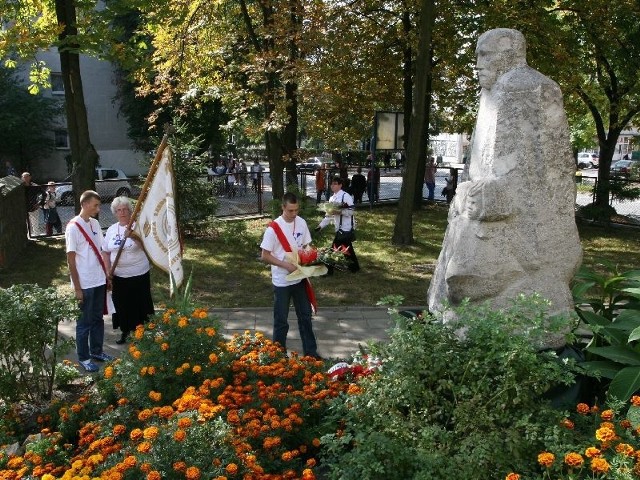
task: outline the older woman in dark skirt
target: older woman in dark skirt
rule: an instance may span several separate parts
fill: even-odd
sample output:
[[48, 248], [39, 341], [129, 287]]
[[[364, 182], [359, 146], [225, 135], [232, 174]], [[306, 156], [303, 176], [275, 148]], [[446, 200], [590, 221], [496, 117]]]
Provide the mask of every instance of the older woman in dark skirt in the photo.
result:
[[121, 344], [126, 342], [128, 334], [135, 329], [137, 325], [145, 323], [150, 315], [155, 312], [150, 289], [150, 264], [145, 252], [138, 238], [132, 233], [125, 241], [125, 233], [133, 211], [131, 200], [127, 197], [121, 196], [114, 199], [111, 205], [112, 212], [118, 221], [109, 227], [105, 235], [105, 262], [109, 270], [117, 255], [118, 251], [123, 243], [122, 252], [113, 273], [112, 284], [113, 288], [112, 295], [115, 308], [114, 321], [114, 328], [120, 328], [122, 333], [120, 339], [115, 342]]

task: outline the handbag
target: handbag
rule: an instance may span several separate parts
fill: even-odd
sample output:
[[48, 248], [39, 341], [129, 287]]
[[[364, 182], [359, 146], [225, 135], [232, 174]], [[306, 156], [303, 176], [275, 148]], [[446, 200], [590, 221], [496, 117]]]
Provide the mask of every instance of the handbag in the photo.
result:
[[355, 239], [355, 232], [352, 230], [348, 231], [344, 231], [340, 228], [336, 233], [334, 243], [339, 244], [347, 244], [353, 242]]

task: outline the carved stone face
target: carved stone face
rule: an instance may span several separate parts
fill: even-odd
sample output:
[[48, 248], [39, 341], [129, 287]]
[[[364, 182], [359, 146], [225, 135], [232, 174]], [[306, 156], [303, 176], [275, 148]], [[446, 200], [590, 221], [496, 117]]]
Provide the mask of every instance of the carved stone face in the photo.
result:
[[490, 90], [497, 80], [501, 75], [517, 66], [526, 64], [526, 60], [524, 50], [524, 40], [519, 32], [507, 29], [496, 29], [485, 33], [479, 38], [476, 50], [477, 60], [476, 64], [479, 82], [482, 87]]

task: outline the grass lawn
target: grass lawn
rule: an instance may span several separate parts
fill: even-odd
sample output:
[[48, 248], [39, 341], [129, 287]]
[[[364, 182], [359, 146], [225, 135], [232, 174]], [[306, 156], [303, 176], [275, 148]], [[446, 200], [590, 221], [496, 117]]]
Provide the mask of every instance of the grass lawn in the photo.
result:
[[[446, 226], [447, 207], [443, 205], [428, 205], [414, 215], [414, 246], [400, 248], [390, 244], [396, 209], [395, 205], [372, 209], [363, 206], [357, 213], [357, 240], [355, 246], [362, 270], [356, 274], [337, 272], [331, 277], [314, 277], [313, 282], [320, 305], [328, 306], [351, 305], [373, 305], [384, 295], [403, 295], [405, 305], [424, 305], [429, 281], [439, 253]], [[193, 293], [195, 302], [205, 307], [267, 307], [273, 305], [269, 268], [259, 260], [260, 251], [258, 246], [269, 219], [219, 222], [204, 237], [186, 238], [184, 264], [185, 273], [193, 272]], [[69, 283], [64, 251], [64, 239], [31, 240], [23, 255], [11, 268], [0, 271], [0, 287], [7, 287], [16, 283], [37, 283], [43, 286], [54, 285], [63, 294], [72, 295]], [[640, 269], [640, 233], [637, 229], [607, 228], [580, 224], [579, 228], [584, 251], [584, 265], [593, 266], [603, 259], [617, 264], [621, 270]], [[168, 296], [168, 275], [154, 269], [152, 276], [154, 299], [157, 304]], [[313, 242], [319, 246], [329, 245], [332, 239], [331, 227], [327, 227]], [[322, 216], [319, 212], [305, 216], [311, 229], [318, 223]]]

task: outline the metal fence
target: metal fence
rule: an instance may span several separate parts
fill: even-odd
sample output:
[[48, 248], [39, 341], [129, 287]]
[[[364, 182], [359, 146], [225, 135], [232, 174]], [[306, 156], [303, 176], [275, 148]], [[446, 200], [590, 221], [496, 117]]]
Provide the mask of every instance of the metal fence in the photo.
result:
[[[622, 192], [634, 189], [640, 189], [640, 182], [622, 177], [615, 177], [611, 179], [611, 187], [610, 204], [616, 211], [619, 215], [627, 217], [633, 221], [640, 222], [640, 198], [632, 199], [625, 198]], [[597, 175], [590, 175], [580, 172], [576, 175], [577, 191], [576, 205], [581, 206], [588, 205], [594, 201], [598, 183], [598, 179]]]
[[[224, 218], [269, 214], [272, 196], [270, 171], [263, 172], [254, 180], [250, 174], [240, 174], [231, 182], [227, 175], [213, 176], [203, 176], [202, 181], [211, 185], [211, 192], [218, 200], [217, 217]], [[400, 169], [380, 170], [380, 181], [376, 192], [365, 191], [363, 198], [363, 207], [370, 205], [398, 201], [402, 184], [402, 173]], [[27, 188], [27, 202], [32, 205], [28, 216], [30, 237], [39, 237], [47, 235], [43, 209], [37, 205], [39, 196], [45, 186]], [[577, 205], [587, 205], [593, 201], [593, 193], [597, 184], [597, 177], [584, 175], [576, 177], [578, 185]], [[447, 202], [443, 190], [449, 177], [456, 181], [460, 171], [448, 168], [437, 168], [436, 177], [435, 202]], [[630, 201], [623, 201], [613, 196], [611, 203], [619, 214], [640, 220], [640, 200]], [[313, 173], [300, 172], [297, 176], [298, 187], [312, 201], [316, 201], [317, 195], [315, 184], [315, 177]], [[107, 196], [103, 200], [99, 220], [104, 230], [116, 221], [110, 209], [111, 198]], [[63, 234], [67, 223], [75, 215], [73, 204], [63, 204], [56, 207], [61, 220]], [[321, 195], [321, 201], [326, 201], [331, 193], [328, 189]], [[423, 184], [423, 198], [427, 199], [428, 191]], [[349, 177], [356, 173], [355, 169], [349, 169]], [[373, 203], [369, 193], [373, 193], [375, 197]], [[615, 180], [622, 182], [629, 182], [623, 179]], [[629, 185], [639, 187], [639, 183]], [[53, 230], [52, 235], [60, 234]], [[57, 187], [69, 184], [57, 184]]]

